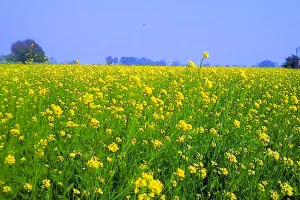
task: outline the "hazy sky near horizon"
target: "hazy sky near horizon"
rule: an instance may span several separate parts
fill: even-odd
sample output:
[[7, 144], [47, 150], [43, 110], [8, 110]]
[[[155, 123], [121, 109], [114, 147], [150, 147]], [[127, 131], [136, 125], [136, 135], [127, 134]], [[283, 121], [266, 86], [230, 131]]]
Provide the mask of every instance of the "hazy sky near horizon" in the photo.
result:
[[145, 57], [155, 60], [179, 60], [182, 64], [192, 60], [198, 63], [203, 51], [208, 51], [211, 57], [205, 62], [212, 64], [251, 65], [267, 59], [277, 62], [281, 65], [285, 58], [295, 52], [296, 47], [300, 45], [300, 19], [299, 15], [300, 1], [296, 0], [191, 0], [109, 0], [105, 1], [95, 0], [84, 1], [80, 0], [1, 0], [0, 25], [0, 55], [10, 53], [10, 47], [13, 42], [29, 38], [34, 39], [44, 50], [47, 56], [53, 56], [59, 62], [69, 59], [74, 60], [78, 59], [82, 63], [86, 64], [97, 63], [104, 63], [106, 56], [120, 57], [124, 56]]

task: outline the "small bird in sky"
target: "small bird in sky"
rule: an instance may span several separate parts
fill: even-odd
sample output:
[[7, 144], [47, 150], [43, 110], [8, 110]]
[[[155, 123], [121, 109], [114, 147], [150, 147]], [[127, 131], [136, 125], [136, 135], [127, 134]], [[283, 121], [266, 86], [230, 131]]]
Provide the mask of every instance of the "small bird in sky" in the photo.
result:
[[145, 25], [145, 24], [146, 23], [142, 24]]

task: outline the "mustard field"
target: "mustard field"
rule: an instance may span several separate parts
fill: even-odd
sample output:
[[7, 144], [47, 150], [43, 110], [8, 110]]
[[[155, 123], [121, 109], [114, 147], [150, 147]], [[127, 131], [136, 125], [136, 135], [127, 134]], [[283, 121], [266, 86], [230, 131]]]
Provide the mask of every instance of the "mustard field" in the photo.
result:
[[54, 65], [42, 64], [38, 65], [2, 64], [0, 68], [0, 199], [136, 199], [140, 200], [161, 199], [181, 200], [186, 199], [300, 199], [300, 71], [285, 69], [238, 68], [156, 67], [139, 66], [133, 67], [111, 66]]

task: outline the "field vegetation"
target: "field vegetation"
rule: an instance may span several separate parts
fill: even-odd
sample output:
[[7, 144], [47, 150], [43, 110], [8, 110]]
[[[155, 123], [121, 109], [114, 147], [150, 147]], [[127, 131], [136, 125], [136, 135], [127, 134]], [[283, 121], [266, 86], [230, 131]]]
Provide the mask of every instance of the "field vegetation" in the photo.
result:
[[0, 199], [190, 199], [299, 199], [300, 177], [300, 109], [299, 105], [300, 85], [300, 71], [284, 69], [241, 68], [158, 67], [88, 66], [34, 64], [2, 64], [0, 71]]

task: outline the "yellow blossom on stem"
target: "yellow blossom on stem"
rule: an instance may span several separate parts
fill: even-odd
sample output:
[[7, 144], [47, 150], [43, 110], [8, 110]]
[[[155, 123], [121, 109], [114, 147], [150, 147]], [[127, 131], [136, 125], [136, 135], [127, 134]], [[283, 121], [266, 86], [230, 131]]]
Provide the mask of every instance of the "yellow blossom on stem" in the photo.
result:
[[77, 153], [71, 152], [69, 155], [70, 157], [75, 158], [76, 154]]
[[11, 187], [7, 186], [4, 186], [3, 188], [3, 192], [6, 193], [10, 192], [11, 191]]
[[79, 195], [80, 194], [80, 190], [79, 190], [75, 188], [73, 188], [73, 194], [75, 195]]
[[15, 163], [15, 157], [12, 155], [8, 155], [5, 159], [5, 164], [10, 165], [16, 164]]
[[236, 120], [234, 120], [234, 126], [238, 128], [240, 128], [240, 121]]
[[237, 161], [237, 160], [234, 154], [230, 153], [228, 153], [227, 151], [226, 156], [230, 162], [236, 163]]
[[42, 188], [49, 188], [51, 185], [50, 180], [46, 179], [42, 181], [42, 185], [43, 183]]
[[96, 157], [94, 156], [88, 161], [87, 166], [91, 168], [98, 169], [99, 167], [103, 167], [103, 163], [99, 161], [100, 160]]
[[187, 168], [189, 168], [191, 173], [193, 174], [197, 172], [196, 168], [193, 166], [191, 165]]
[[194, 62], [193, 61], [189, 61], [188, 67], [195, 68], [196, 66]]
[[183, 170], [179, 168], [175, 171], [177, 172], [174, 172], [174, 175], [178, 177], [179, 177], [180, 180], [183, 180], [185, 178], [185, 174], [184, 170]]
[[30, 192], [32, 189], [32, 185], [28, 183], [27, 183], [22, 187], [28, 192]]
[[119, 149], [118, 145], [115, 143], [113, 143], [109, 145], [108, 145], [107, 149], [108, 147], [109, 151], [114, 152], [118, 151]]
[[90, 125], [91, 123], [92, 128], [99, 128], [100, 127], [100, 123], [99, 120], [95, 119], [96, 118], [91, 118]]

